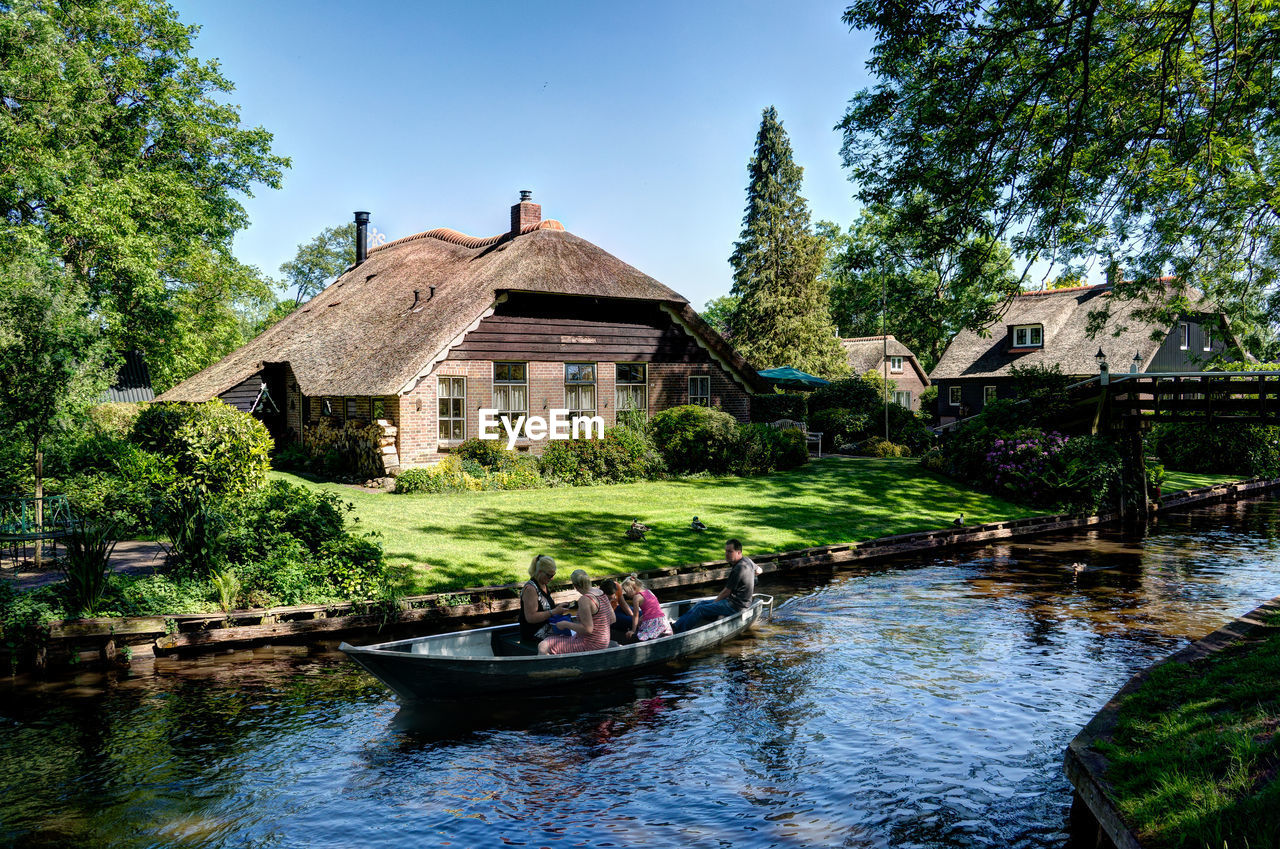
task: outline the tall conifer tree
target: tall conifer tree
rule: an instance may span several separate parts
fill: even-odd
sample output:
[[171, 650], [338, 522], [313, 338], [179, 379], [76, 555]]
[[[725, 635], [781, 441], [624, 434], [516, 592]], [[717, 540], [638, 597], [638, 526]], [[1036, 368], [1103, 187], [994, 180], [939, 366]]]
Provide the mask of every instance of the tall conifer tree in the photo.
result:
[[823, 263], [823, 242], [812, 232], [808, 206], [801, 193], [803, 169], [794, 162], [791, 145], [774, 106], [764, 110], [754, 153], [748, 167], [750, 180], [743, 229], [730, 260], [734, 273], [733, 294], [740, 299], [728, 322], [735, 347], [758, 368], [790, 366], [822, 376], [838, 376], [847, 372], [847, 362], [829, 313], [828, 283], [818, 277]]

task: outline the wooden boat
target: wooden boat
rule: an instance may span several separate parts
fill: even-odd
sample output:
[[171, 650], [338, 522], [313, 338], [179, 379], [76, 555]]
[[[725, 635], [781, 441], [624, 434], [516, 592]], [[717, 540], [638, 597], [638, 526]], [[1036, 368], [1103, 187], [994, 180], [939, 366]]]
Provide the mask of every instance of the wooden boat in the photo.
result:
[[[705, 650], [732, 639], [772, 613], [773, 597], [757, 593], [745, 610], [680, 634], [640, 643], [610, 646], [600, 650], [564, 655], [538, 656], [536, 649], [520, 642], [518, 625], [503, 625], [355, 647], [343, 642], [339, 649], [393, 690], [403, 702], [464, 698], [553, 685], [582, 682], [662, 664]], [[689, 599], [662, 605], [664, 612], [674, 620], [702, 599]]]

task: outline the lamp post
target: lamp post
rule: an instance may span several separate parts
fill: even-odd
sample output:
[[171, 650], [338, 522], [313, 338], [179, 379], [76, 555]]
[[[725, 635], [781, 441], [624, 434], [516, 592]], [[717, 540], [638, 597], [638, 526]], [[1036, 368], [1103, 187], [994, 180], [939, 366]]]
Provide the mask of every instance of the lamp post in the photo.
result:
[[1142, 365], [1142, 360], [1140, 352], [1135, 352], [1130, 368], [1130, 373], [1135, 374], [1140, 373]]
[[889, 442], [889, 367], [887, 349], [887, 278], [881, 270], [882, 290], [882, 342], [883, 346], [882, 359], [882, 365], [884, 381], [884, 423], [885, 431], [884, 435], [885, 441]]
[[1100, 347], [1095, 357], [1099, 367], [1100, 385], [1104, 386], [1109, 385], [1109, 370], [1104, 351]]

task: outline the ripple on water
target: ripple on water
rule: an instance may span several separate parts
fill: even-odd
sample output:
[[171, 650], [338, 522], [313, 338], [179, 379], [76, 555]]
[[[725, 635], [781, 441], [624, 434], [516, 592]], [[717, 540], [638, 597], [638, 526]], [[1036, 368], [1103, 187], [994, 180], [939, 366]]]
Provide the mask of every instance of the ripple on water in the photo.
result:
[[596, 846], [1062, 846], [1069, 791], [1060, 767], [1064, 744], [1133, 672], [1278, 592], [1277, 504], [1268, 501], [1195, 511], [1138, 540], [1110, 530], [986, 548], [953, 557], [898, 561], [868, 573], [840, 573], [779, 587], [777, 614], [757, 634], [680, 668], [559, 696], [400, 710], [382, 689], [333, 653], [265, 650], [163, 668], [157, 675], [99, 686], [90, 675], [35, 690], [12, 686], [0, 696], [0, 845], [47, 846]]

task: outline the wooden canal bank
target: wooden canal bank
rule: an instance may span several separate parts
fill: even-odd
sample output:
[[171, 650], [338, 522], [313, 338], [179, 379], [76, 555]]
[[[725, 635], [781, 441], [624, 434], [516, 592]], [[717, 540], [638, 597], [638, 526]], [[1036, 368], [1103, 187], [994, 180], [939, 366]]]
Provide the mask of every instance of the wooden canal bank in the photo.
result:
[[[346, 639], [375, 634], [389, 627], [411, 626], [426, 631], [470, 626], [492, 618], [513, 619], [517, 608], [520, 584], [506, 584], [401, 598], [394, 605], [353, 604], [313, 605], [233, 611], [228, 613], [61, 620], [50, 623], [46, 640], [19, 650], [17, 658], [0, 653], [0, 661], [16, 667], [43, 669], [84, 663], [127, 664], [133, 659], [162, 655], [223, 651], [270, 643], [302, 643], [340, 636]], [[1077, 529], [1117, 521], [1114, 513], [1083, 517], [1057, 515], [962, 527], [953, 527], [878, 538], [862, 542], [831, 545], [751, 556], [766, 575], [881, 561], [891, 557]], [[713, 586], [725, 580], [728, 564], [722, 560], [648, 571], [642, 577], [655, 590], [682, 590]], [[1159, 513], [1195, 505], [1258, 495], [1280, 486], [1280, 478], [1216, 486], [1170, 494], [1159, 503]], [[571, 598], [573, 590], [555, 592], [557, 599]]]
[[[1065, 771], [1074, 788], [1071, 816], [1072, 845], [1081, 849], [1142, 849], [1143, 844], [1117, 808], [1117, 793], [1107, 778], [1109, 761], [1099, 750], [1099, 745], [1111, 740], [1119, 722], [1120, 711], [1126, 698], [1142, 687], [1156, 669], [1172, 664], [1191, 664], [1229, 648], [1260, 642], [1275, 633], [1280, 627], [1269, 622], [1280, 613], [1280, 595], [1131, 678], [1068, 745], [1064, 758]], [[1228, 845], [1237, 845], [1233, 839]]]

